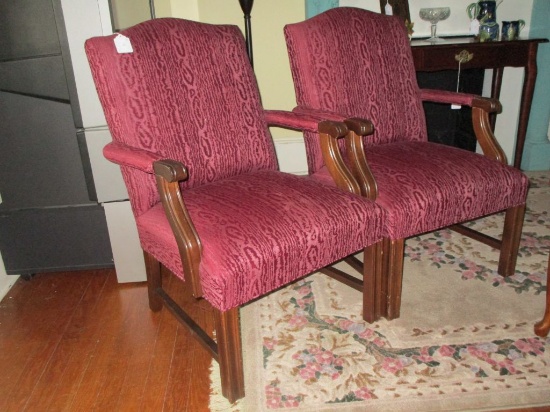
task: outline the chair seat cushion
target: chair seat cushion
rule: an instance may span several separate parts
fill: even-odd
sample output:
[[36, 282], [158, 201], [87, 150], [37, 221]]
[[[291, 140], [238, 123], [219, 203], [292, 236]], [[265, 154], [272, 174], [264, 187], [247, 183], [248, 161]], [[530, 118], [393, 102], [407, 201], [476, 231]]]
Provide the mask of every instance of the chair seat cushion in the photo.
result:
[[[367, 147], [367, 159], [378, 186], [378, 197], [376, 202], [387, 211], [387, 222], [385, 235], [392, 239], [404, 238], [474, 219], [525, 203], [528, 185], [528, 179], [521, 171], [492, 160], [482, 155], [457, 148], [429, 142], [400, 142]], [[327, 182], [328, 173], [325, 169], [316, 174], [315, 179]]]
[[[203, 246], [200, 268], [200, 273], [204, 296], [212, 305], [223, 311], [243, 304], [259, 296], [332, 263], [342, 257], [358, 251], [382, 238], [384, 211], [373, 202], [307, 178], [274, 171], [258, 171], [183, 191], [184, 201]], [[142, 247], [162, 262], [172, 262], [167, 268], [183, 279], [182, 265], [176, 242], [164, 213], [162, 205], [158, 204], [137, 219]]]

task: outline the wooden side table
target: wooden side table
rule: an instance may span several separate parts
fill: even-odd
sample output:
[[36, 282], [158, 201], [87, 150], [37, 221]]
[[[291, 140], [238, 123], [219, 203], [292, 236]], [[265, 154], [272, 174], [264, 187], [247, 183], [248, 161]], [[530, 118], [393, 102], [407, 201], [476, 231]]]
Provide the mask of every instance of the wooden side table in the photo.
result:
[[[534, 328], [535, 334], [541, 337], [547, 336], [550, 330], [550, 295], [549, 288], [547, 283], [546, 298], [546, 307], [545, 312], [543, 318], [540, 322], [536, 323]], [[550, 278], [550, 255], [549, 257], [547, 273], [547, 282]]]
[[[513, 164], [516, 168], [520, 169], [537, 72], [536, 55], [537, 57], [538, 44], [548, 42], [548, 39], [523, 39], [512, 41], [479, 42], [472, 37], [447, 37], [445, 42], [437, 43], [430, 43], [419, 39], [411, 42], [413, 56], [416, 70], [420, 72], [425, 72], [445, 70], [458, 70], [458, 56], [462, 56], [464, 60], [461, 64], [461, 69], [480, 68], [493, 69], [491, 97], [499, 99], [504, 67], [524, 67], [525, 73], [521, 101], [516, 146]], [[496, 117], [492, 116], [491, 125], [494, 131]]]

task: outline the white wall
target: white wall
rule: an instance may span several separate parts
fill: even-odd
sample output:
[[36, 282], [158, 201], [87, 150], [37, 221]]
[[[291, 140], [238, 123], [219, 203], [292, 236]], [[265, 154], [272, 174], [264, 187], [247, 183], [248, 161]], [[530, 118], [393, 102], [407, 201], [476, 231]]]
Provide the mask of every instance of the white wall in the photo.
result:
[[[134, 25], [140, 22], [150, 19], [150, 13], [149, 0], [111, 0], [112, 18], [116, 29], [123, 29]], [[159, 11], [155, 7], [155, 12]]]

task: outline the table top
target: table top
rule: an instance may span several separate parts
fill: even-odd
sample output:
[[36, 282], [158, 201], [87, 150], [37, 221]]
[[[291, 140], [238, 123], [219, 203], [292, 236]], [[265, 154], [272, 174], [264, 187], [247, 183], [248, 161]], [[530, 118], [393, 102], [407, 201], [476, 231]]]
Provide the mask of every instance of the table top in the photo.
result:
[[411, 40], [411, 48], [416, 70], [423, 71], [458, 70], [458, 60], [461, 60], [462, 68], [482, 68], [486, 69], [508, 67], [531, 67], [535, 61], [538, 44], [549, 41], [543, 38], [521, 38], [517, 40], [481, 42], [473, 36], [457, 36], [455, 37], [444, 37], [445, 41], [437, 42], [428, 42], [420, 38]]
[[479, 42], [479, 39], [473, 36], [441, 36], [445, 40], [441, 42], [432, 42], [426, 41], [428, 37], [420, 38], [413, 38], [411, 42], [411, 47], [445, 47], [469, 44], [481, 47], [489, 47], [527, 43], [544, 43], [550, 40], [543, 38], [520, 38], [516, 40], [511, 40], [503, 41], [501, 40], [485, 42]]

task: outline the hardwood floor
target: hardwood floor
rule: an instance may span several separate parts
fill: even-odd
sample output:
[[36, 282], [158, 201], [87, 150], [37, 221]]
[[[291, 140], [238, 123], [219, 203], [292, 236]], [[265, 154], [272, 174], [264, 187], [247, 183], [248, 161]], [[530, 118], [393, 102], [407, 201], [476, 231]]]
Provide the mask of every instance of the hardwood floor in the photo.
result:
[[[193, 412], [208, 411], [210, 356], [166, 310], [154, 314], [149, 310], [145, 283], [118, 284], [113, 270], [65, 273], [38, 274], [28, 281], [19, 279], [0, 305], [0, 411], [8, 412], [15, 411], [164, 411]], [[164, 283], [174, 298], [180, 296], [177, 302], [185, 306], [193, 298], [185, 293], [184, 284], [171, 276], [164, 276]], [[208, 308], [204, 305], [190, 312], [199, 323], [212, 329]], [[550, 411], [550, 408], [533, 408], [521, 410], [525, 412]]]
[[[3, 300], [0, 308], [0, 411], [208, 411], [210, 356], [165, 309], [156, 314], [149, 310], [145, 283], [117, 284], [114, 270], [40, 274], [27, 281], [20, 279]], [[173, 295], [183, 295], [183, 284], [170, 276], [165, 278]], [[206, 323], [207, 311], [194, 311], [200, 323]]]

